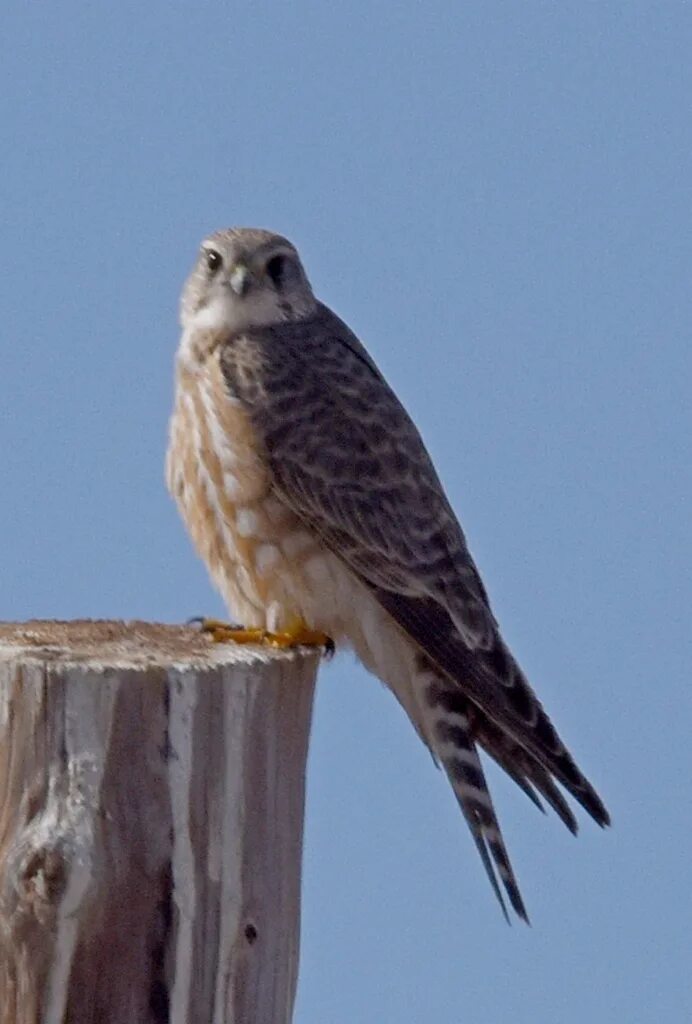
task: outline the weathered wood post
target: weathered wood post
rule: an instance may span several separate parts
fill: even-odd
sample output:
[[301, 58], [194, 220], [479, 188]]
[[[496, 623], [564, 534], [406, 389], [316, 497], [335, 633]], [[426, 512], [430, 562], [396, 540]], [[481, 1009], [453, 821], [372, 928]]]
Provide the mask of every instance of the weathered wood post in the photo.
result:
[[0, 1024], [289, 1024], [297, 979], [305, 767], [318, 656], [214, 643], [193, 629], [150, 624], [86, 621], [0, 624]]

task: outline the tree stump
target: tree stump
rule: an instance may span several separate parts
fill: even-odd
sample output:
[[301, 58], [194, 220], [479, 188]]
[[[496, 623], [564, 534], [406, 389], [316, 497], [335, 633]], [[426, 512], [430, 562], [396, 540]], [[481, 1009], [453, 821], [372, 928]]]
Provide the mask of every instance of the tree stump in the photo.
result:
[[288, 1024], [292, 1017], [299, 953], [300, 885], [306, 758], [318, 656], [312, 653], [218, 644], [191, 628], [149, 624], [87, 621], [65, 623], [0, 624], [0, 1024]]

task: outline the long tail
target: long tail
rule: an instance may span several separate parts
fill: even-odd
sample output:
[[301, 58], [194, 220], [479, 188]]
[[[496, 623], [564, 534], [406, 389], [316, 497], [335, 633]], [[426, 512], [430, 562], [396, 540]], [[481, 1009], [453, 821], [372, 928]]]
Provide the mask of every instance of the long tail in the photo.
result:
[[477, 714], [472, 718], [472, 730], [481, 746], [529, 797], [540, 810], [545, 811], [536, 789], [557, 814], [572, 834], [576, 835], [578, 828], [576, 819], [566, 800], [543, 765], [527, 751], [484, 716]]
[[425, 732], [434, 755], [444, 768], [471, 833], [493, 889], [507, 920], [509, 919], [502, 891], [503, 887], [511, 905], [519, 917], [528, 923], [528, 917], [498, 822], [472, 731], [472, 711], [464, 695], [432, 667], [424, 656], [419, 656], [417, 688], [420, 695], [420, 707]]

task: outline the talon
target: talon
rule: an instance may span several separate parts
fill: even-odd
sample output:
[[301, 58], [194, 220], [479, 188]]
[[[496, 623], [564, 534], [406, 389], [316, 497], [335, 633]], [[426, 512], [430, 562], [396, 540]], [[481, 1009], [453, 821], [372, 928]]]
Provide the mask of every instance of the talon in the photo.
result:
[[269, 635], [266, 630], [259, 628], [246, 628], [233, 623], [227, 623], [216, 619], [203, 617], [197, 620], [203, 633], [208, 634], [211, 640], [215, 643], [262, 644], [269, 643]]
[[320, 647], [325, 658], [334, 655], [335, 647], [334, 641], [324, 632], [311, 629], [301, 620], [294, 621], [285, 630], [275, 634], [271, 634], [272, 640], [275, 646], [284, 647], [295, 647], [299, 646]]
[[195, 616], [186, 620], [186, 625], [197, 625], [201, 632], [210, 632], [217, 628], [228, 629], [244, 628], [238, 624], [205, 616]]
[[261, 628], [247, 628], [215, 619], [203, 617], [194, 617], [187, 621], [187, 625], [199, 625], [201, 631], [209, 635], [212, 641], [216, 643], [231, 642], [241, 644], [265, 645], [283, 649], [304, 646], [322, 648], [325, 657], [331, 657], [335, 650], [334, 640], [325, 633], [309, 629], [301, 622], [293, 623], [286, 630], [274, 633]]

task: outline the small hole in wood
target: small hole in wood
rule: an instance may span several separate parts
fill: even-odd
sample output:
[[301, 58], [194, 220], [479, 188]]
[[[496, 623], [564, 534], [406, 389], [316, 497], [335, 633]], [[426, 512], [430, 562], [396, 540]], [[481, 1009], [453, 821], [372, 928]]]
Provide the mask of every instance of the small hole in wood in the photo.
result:
[[249, 923], [245, 926], [244, 933], [245, 937], [249, 945], [253, 945], [258, 937], [258, 933], [257, 929], [253, 923]]

